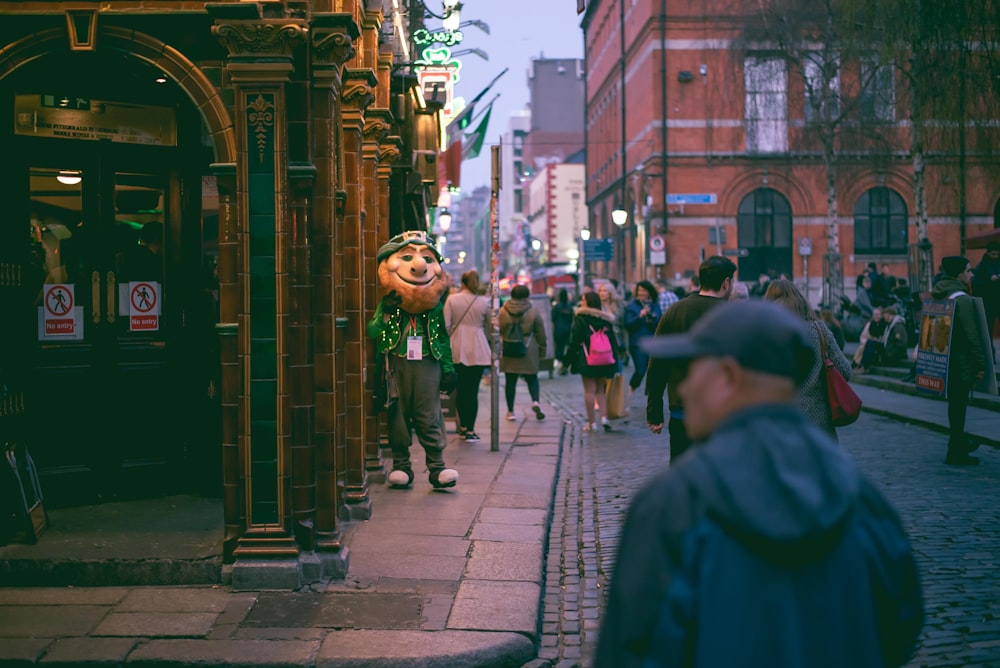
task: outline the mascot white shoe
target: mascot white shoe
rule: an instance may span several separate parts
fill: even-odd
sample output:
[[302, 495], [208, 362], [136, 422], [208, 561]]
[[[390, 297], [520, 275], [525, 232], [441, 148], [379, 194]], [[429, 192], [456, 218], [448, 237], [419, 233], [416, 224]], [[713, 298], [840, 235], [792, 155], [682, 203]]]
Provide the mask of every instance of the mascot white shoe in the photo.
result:
[[376, 405], [384, 405], [388, 412], [388, 438], [394, 461], [387, 481], [393, 488], [410, 488], [414, 478], [409, 452], [414, 431], [424, 451], [431, 486], [435, 489], [449, 489], [457, 484], [458, 472], [445, 466], [443, 452], [446, 442], [439, 392], [452, 392], [456, 380], [449, 337], [446, 329], [441, 298], [446, 288], [440, 254], [423, 231], [409, 231], [394, 237], [378, 251], [378, 279], [385, 294], [368, 326], [369, 335], [376, 341], [380, 377], [376, 383]]

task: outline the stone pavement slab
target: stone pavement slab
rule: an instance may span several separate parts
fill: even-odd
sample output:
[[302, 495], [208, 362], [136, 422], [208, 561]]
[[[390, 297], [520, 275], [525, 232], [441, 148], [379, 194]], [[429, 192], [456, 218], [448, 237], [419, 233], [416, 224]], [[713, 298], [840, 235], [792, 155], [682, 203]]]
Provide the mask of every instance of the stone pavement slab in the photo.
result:
[[324, 642], [315, 660], [315, 668], [467, 668], [474, 666], [485, 668], [516, 668], [531, 660], [535, 654], [534, 645], [529, 638], [516, 633], [502, 632], [496, 633], [448, 630], [435, 633], [368, 631], [349, 631], [330, 633]]
[[506, 582], [487, 580], [464, 580], [459, 587], [448, 623], [449, 629], [505, 631], [512, 631], [534, 636], [537, 632], [537, 609], [533, 610], [525, 602], [533, 602], [536, 606], [539, 600], [541, 588], [539, 584], [532, 582]]

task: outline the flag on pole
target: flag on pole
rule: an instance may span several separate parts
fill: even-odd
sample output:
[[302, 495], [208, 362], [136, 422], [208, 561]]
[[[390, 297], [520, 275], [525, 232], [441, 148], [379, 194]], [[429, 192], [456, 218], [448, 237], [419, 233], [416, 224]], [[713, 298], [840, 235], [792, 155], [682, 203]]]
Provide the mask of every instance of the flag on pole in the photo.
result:
[[480, 153], [484, 143], [493, 103], [496, 98], [490, 102], [479, 123], [473, 131], [465, 134], [463, 142], [462, 155], [462, 160], [468, 160], [475, 159]]
[[475, 111], [475, 106], [507, 71], [510, 68], [504, 68], [490, 83], [469, 102], [461, 112], [454, 117], [447, 127], [449, 138], [449, 145], [453, 140], [460, 139], [461, 135], [472, 122]]

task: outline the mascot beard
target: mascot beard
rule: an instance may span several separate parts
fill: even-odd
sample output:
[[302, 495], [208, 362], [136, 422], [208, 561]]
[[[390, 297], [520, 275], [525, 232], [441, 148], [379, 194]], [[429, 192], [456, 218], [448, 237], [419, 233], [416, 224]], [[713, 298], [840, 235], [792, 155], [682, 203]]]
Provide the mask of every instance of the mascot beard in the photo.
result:
[[443, 279], [444, 271], [433, 250], [427, 246], [412, 244], [400, 249], [383, 260], [378, 267], [378, 279], [386, 294], [395, 291], [401, 299], [400, 307], [407, 312], [416, 314], [431, 310], [439, 303], [442, 294], [448, 287]]

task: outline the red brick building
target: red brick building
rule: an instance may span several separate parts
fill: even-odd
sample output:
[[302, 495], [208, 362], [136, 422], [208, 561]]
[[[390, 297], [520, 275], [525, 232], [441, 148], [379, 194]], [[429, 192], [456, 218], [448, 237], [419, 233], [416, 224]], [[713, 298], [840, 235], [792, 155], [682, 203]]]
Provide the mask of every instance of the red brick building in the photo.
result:
[[[824, 84], [845, 104], [842, 124], [830, 151], [824, 151], [808, 94], [823, 73], [820, 56], [803, 65], [776, 43], [750, 39], [747, 27], [759, 19], [760, 3], [746, 0], [709, 0], [669, 3], [664, 0], [592, 0], [582, 16], [586, 59], [586, 197], [595, 238], [616, 238], [616, 261], [589, 267], [592, 273], [634, 280], [657, 277], [675, 279], [695, 270], [703, 256], [727, 253], [738, 263], [741, 280], [754, 281], [761, 272], [785, 273], [808, 289], [813, 303], [854, 292], [855, 278], [869, 261], [888, 265], [892, 274], [918, 283], [935, 270], [939, 258], [978, 246], [976, 239], [998, 227], [998, 170], [992, 152], [975, 147], [997, 145], [991, 118], [967, 116], [959, 140], [942, 119], [928, 118], [923, 125], [925, 149], [916, 161], [911, 146], [911, 93], [899, 72], [860, 58], [839, 60]], [[923, 161], [927, 225], [919, 224], [920, 199], [913, 167]], [[866, 122], [877, 124], [881, 144], [858, 140]], [[665, 240], [666, 257], [649, 256], [651, 237]], [[613, 225], [611, 211], [621, 208], [630, 214], [624, 227]], [[830, 45], [815, 44], [813, 55], [830, 51]], [[976, 263], [982, 252], [970, 249], [968, 256]]]

